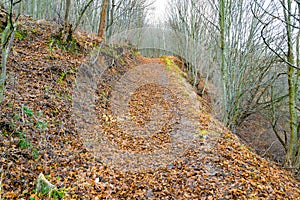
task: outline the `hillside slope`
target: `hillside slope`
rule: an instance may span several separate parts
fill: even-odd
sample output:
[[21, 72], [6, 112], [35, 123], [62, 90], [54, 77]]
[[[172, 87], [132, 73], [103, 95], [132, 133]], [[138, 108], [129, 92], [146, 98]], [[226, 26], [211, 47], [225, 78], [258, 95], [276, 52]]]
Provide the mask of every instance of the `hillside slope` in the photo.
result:
[[[48, 195], [36, 194], [35, 182], [40, 173], [44, 174], [47, 180], [58, 187], [56, 198], [73, 199], [252, 199], [300, 199], [299, 182], [292, 178], [291, 173], [263, 159], [241, 144], [236, 136], [232, 134], [211, 116], [204, 100], [197, 96], [194, 90], [185, 80], [185, 76], [169, 57], [153, 59], [145, 58], [129, 47], [112, 47], [103, 45], [94, 57], [89, 57], [89, 53], [97, 44], [97, 38], [84, 33], [77, 33], [75, 37], [78, 43], [73, 51], [66, 47], [62, 47], [52, 43], [51, 35], [55, 30], [55, 25], [42, 21], [36, 22], [25, 19], [22, 24], [8, 63], [8, 76], [5, 101], [1, 104], [0, 123], [0, 152], [2, 197], [8, 199], [45, 199]], [[98, 76], [92, 73], [91, 67], [97, 70]]]

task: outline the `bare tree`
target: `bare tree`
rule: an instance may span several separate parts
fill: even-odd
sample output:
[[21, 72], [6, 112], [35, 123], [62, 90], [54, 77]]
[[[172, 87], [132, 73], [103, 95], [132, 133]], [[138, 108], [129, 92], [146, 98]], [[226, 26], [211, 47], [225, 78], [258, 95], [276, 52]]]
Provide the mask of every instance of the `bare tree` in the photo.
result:
[[8, 3], [6, 10], [4, 10], [6, 17], [6, 21], [5, 19], [6, 26], [3, 32], [2, 31], [1, 44], [2, 57], [1, 64], [0, 83], [0, 103], [2, 102], [4, 98], [4, 94], [6, 77], [6, 73], [7, 59], [8, 57], [13, 43], [15, 31], [17, 26], [16, 23], [18, 16], [14, 19], [13, 16], [13, 12], [16, 5], [22, 1], [18, 0], [18, 1], [11, 0]]
[[69, 25], [69, 20], [70, 10], [71, 4], [71, 0], [66, 0], [65, 9], [64, 25], [66, 27], [70, 26]]
[[107, 35], [108, 38], [113, 34], [119, 33], [128, 30], [143, 27], [146, 23], [146, 17], [149, 8], [152, 3], [146, 0], [116, 0], [113, 5], [112, 3], [111, 8], [109, 12], [113, 12], [110, 16], [110, 22], [113, 20], [113, 23], [110, 23], [108, 27], [110, 30]]
[[[299, 41], [299, 2], [290, 0], [280, 1], [273, 1], [268, 4], [264, 1], [254, 3], [248, 1], [214, 0], [202, 1], [201, 4], [205, 4], [205, 7], [208, 12], [196, 6], [197, 1], [187, 1], [178, 3], [174, 0], [171, 5], [171, 10], [169, 19], [169, 23], [172, 28], [177, 31], [182, 32], [190, 37], [198, 37], [198, 42], [204, 42], [206, 47], [213, 49], [215, 53], [205, 55], [213, 58], [213, 63], [210, 67], [216, 69], [212, 75], [211, 80], [217, 88], [222, 88], [222, 98], [216, 99], [216, 102], [223, 114], [223, 122], [234, 130], [245, 118], [253, 113], [269, 112], [273, 119], [271, 121], [279, 141], [283, 144], [287, 152], [286, 164], [289, 166], [299, 167], [299, 126], [298, 116], [299, 108]], [[290, 123], [290, 135], [282, 139], [276, 126], [278, 119], [284, 108], [277, 105], [283, 105], [290, 114], [286, 122]], [[192, 29], [197, 33], [201, 32], [193, 24], [193, 19], [188, 13], [199, 12], [196, 23], [202, 31], [204, 26], [208, 31], [201, 34], [190, 34]], [[193, 68], [197, 67], [204, 68], [200, 65], [191, 67]], [[283, 63], [288, 68], [282, 68]], [[207, 58], [202, 58], [201, 61], [205, 60]], [[200, 72], [204, 70], [194, 70]], [[288, 137], [291, 141], [286, 141]], [[218, 70], [215, 66], [219, 66]]]
[[[264, 1], [255, 1], [256, 6], [260, 7], [260, 12], [263, 13], [263, 17], [259, 13], [255, 13], [257, 18], [263, 24], [263, 28], [261, 32], [261, 36], [265, 44], [282, 63], [282, 65], [286, 67], [285, 73], [287, 77], [287, 86], [288, 92], [287, 94], [288, 98], [286, 110], [288, 110], [289, 114], [289, 141], [284, 140], [277, 136], [286, 149], [286, 153], [285, 166], [299, 168], [300, 166], [300, 136], [298, 132], [298, 118], [297, 103], [299, 96], [299, 86], [300, 66], [299, 59], [300, 27], [300, 20], [299, 16], [300, 10], [300, 5], [299, 1], [287, 0], [270, 1], [267, 5]], [[276, 129], [275, 125], [277, 120], [273, 120], [274, 131], [276, 134]], [[273, 107], [273, 113], [276, 113], [277, 108]]]
[[191, 38], [195, 38], [194, 41], [203, 44], [205, 53], [198, 61], [199, 65], [190, 67], [192, 74], [196, 72], [201, 74], [194, 75], [193, 78], [204, 77], [215, 85], [217, 89], [214, 106], [226, 125], [234, 129], [238, 125], [248, 116], [262, 109], [267, 104], [265, 102], [268, 89], [277, 77], [271, 73], [271, 69], [274, 68], [276, 62], [266, 47], [260, 37], [260, 31], [263, 27], [251, 12], [252, 6], [251, 2], [243, 1], [220, 0], [216, 1], [210, 0], [199, 2], [192, 0], [183, 2], [172, 1], [169, 22], [170, 26], [175, 30], [183, 33]]
[[[34, 18], [39, 19], [54, 20], [63, 27], [65, 38], [70, 38], [71, 34], [79, 28], [88, 31], [96, 33], [97, 34], [101, 28], [100, 35], [105, 36], [108, 40], [113, 34], [135, 28], [145, 26], [147, 11], [152, 2], [148, 0], [87, 0], [89, 1], [81, 0], [66, 0], [62, 1], [54, 0], [43, 0], [39, 1], [33, 0], [23, 0], [24, 14], [30, 15]], [[105, 9], [103, 10], [103, 5]]]
[[99, 25], [98, 34], [99, 37], [104, 39], [104, 35], [106, 27], [107, 11], [108, 4], [108, 0], [103, 0], [102, 5], [100, 17], [100, 21]]

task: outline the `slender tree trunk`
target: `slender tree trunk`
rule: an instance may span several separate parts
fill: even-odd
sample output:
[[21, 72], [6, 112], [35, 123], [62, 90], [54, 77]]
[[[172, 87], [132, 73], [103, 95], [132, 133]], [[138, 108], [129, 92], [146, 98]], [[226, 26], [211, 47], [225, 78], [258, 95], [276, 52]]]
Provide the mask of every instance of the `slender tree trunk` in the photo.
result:
[[[95, 9], [93, 10], [92, 23], [92, 31], [95, 32], [96, 32], [99, 27], [97, 26], [96, 28], [97, 21], [99, 18], [98, 19], [98, 14], [97, 9]], [[97, 7], [98, 3], [99, 5], [99, 0], [95, 1], [97, 2], [94, 2], [93, 6], [96, 7]]]
[[72, 36], [73, 32], [72, 31], [72, 25], [71, 25], [69, 20], [70, 16], [70, 10], [71, 4], [71, 0], [66, 0], [65, 9], [64, 23], [63, 34], [62, 33], [63, 37], [63, 42], [68, 42], [72, 40]]
[[108, 0], [107, 8], [106, 15], [106, 32], [108, 32], [109, 27], [111, 19], [110, 19], [111, 5], [111, 0]]
[[[290, 124], [290, 139], [286, 157], [285, 164], [287, 166], [293, 166], [297, 165], [296, 161], [297, 145], [298, 141], [297, 124], [297, 119], [296, 100], [297, 96], [296, 85], [296, 73], [295, 68], [291, 67], [293, 66], [288, 65], [288, 82], [289, 98], [289, 102]], [[293, 38], [292, 37], [291, 17], [290, 13], [291, 9], [291, 0], [287, 0], [287, 10], [285, 10], [286, 32], [287, 39], [288, 45], [288, 50], [287, 59], [289, 63], [293, 65], [296, 64], [294, 58]]]
[[115, 0], [112, 0], [112, 2], [110, 14], [110, 21], [108, 33], [110, 38], [112, 35], [113, 29], [112, 25], [113, 27], [114, 19], [114, 14], [115, 4]]
[[0, 104], [4, 99], [4, 93], [6, 77], [6, 71], [7, 59], [11, 49], [14, 38], [15, 30], [14, 24], [11, 23], [12, 21], [13, 6], [11, 3], [9, 10], [7, 21], [7, 24], [5, 29], [2, 33], [1, 40], [1, 47], [2, 57], [1, 64], [0, 83]]
[[42, 0], [38, 0], [40, 1], [36, 2], [36, 10], [35, 11], [37, 20], [38, 19], [40, 19], [42, 15], [41, 6], [42, 3], [43, 5], [43, 1]]
[[89, 0], [89, 2], [87, 2], [87, 3], [83, 8], [79, 14], [78, 20], [77, 18], [74, 28], [73, 26], [73, 28], [72, 32], [76, 32], [75, 31], [78, 27], [80, 24], [81, 20], [84, 15], [86, 11], [90, 5], [94, 0]]
[[219, 0], [219, 21], [220, 35], [220, 39], [221, 59], [221, 69], [222, 83], [223, 97], [224, 115], [224, 122], [227, 126], [228, 122], [228, 113], [227, 108], [228, 110], [227, 97], [228, 97], [227, 90], [227, 75], [226, 56], [226, 26], [225, 22], [226, 18], [225, 7], [225, 0]]
[[[298, 145], [298, 149], [297, 154], [298, 152], [296, 159], [296, 165], [295, 167], [299, 169], [300, 167], [300, 123], [299, 121], [297, 126]], [[298, 30], [298, 32], [296, 42], [296, 47], [297, 61], [296, 59], [297, 67], [299, 67], [300, 69], [300, 30]], [[297, 71], [296, 84], [296, 92], [300, 91], [299, 90], [299, 86], [300, 70]], [[300, 16], [300, 2], [298, 5], [298, 16]], [[299, 20], [298, 26], [300, 27], [300, 22]]]
[[31, 14], [34, 19], [36, 17], [35, 12], [36, 14], [35, 9], [35, 0], [32, 0], [31, 7]]
[[100, 22], [98, 32], [98, 36], [103, 39], [105, 39], [104, 36], [106, 24], [106, 16], [108, 4], [108, 0], [103, 0], [102, 4], [102, 8], [100, 16]]
[[64, 23], [65, 28], [67, 28], [69, 25], [69, 18], [70, 12], [71, 0], [66, 0], [66, 6], [65, 10]]

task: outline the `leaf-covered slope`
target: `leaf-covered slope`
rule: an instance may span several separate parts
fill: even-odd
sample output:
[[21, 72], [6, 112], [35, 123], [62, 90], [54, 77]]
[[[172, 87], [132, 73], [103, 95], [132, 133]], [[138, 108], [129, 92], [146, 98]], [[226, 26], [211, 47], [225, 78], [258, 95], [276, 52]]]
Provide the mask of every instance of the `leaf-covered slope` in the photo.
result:
[[[42, 21], [36, 22], [25, 19], [22, 24], [8, 63], [8, 76], [5, 101], [1, 104], [0, 123], [0, 152], [2, 197], [9, 199], [39, 199], [34, 186], [36, 179], [42, 172], [48, 180], [59, 188], [65, 199], [216, 199], [299, 199], [299, 183], [292, 178], [292, 174], [263, 159], [243, 146], [235, 136], [231, 134], [214, 119], [207, 110], [203, 99], [196, 97], [193, 88], [186, 83], [182, 73], [178, 73], [178, 68], [164, 59], [148, 59], [138, 56], [131, 48], [103, 46], [100, 54], [105, 64], [109, 66], [105, 71], [95, 93], [95, 106], [101, 134], [124, 151], [140, 153], [154, 152], [170, 144], [170, 135], [175, 128], [182, 130], [182, 125], [178, 124], [178, 117], [190, 115], [192, 120], [198, 125], [197, 130], [191, 130], [195, 136], [182, 152], [178, 152], [176, 159], [159, 166], [137, 171], [129, 164], [126, 171], [115, 163], [111, 163], [85, 146], [81, 131], [74, 117], [72, 102], [73, 93], [81, 64], [88, 61], [88, 53], [96, 43], [93, 37], [83, 33], [75, 35], [80, 44], [72, 53], [55, 46], [50, 39], [55, 30], [55, 25]], [[163, 127], [156, 134], [146, 138], [138, 137], [128, 125], [118, 123], [119, 118], [112, 110], [116, 88], [130, 85], [119, 85], [125, 74], [141, 66], [145, 67], [143, 73], [150, 74], [150, 68], [144, 66], [156, 66], [157, 71], [167, 75], [169, 88], [150, 83], [136, 89], [132, 95], [128, 107], [131, 122], [130, 126], [142, 128], [152, 123], [153, 127]], [[182, 115], [174, 117], [170, 114], [175, 106]], [[153, 113], [155, 107], [169, 112]], [[183, 108], [197, 105], [192, 111]], [[166, 155], [161, 155], [162, 159], [167, 159]], [[122, 131], [122, 127], [130, 131]], [[164, 96], [167, 92], [171, 96]]]

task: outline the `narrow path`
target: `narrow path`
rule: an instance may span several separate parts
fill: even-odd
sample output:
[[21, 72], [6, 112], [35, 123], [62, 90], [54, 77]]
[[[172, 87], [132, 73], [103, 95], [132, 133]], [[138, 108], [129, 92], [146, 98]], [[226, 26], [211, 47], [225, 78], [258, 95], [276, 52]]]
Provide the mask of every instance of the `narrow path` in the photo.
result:
[[[82, 128], [79, 132], [83, 133], [82, 137], [87, 148], [94, 153], [94, 159], [101, 163], [101, 169], [91, 169], [93, 175], [103, 177], [93, 186], [104, 188], [102, 195], [121, 198], [161, 199], [166, 197], [172, 199], [233, 199], [237, 197], [251, 198], [256, 196], [267, 197], [296, 196], [300, 193], [293, 184], [284, 186], [287, 192], [283, 195], [279, 192], [283, 185], [273, 185], [277, 180], [274, 176], [274, 171], [281, 172], [277, 168], [242, 146], [237, 138], [228, 132], [206, 109], [204, 100], [197, 96], [193, 88], [176, 68], [156, 63], [143, 64], [128, 68], [106, 68], [104, 64], [100, 62], [89, 76], [82, 76], [86, 78], [81, 87], [81, 94], [76, 97], [84, 102], [81, 113], [83, 118], [76, 123]], [[287, 182], [288, 177], [282, 175], [283, 182]], [[264, 180], [271, 180], [267, 185]]]
[[[115, 141], [117, 152], [109, 152], [114, 156], [108, 156], [109, 160], [120, 169], [132, 171], [143, 169], [154, 169], [158, 167], [166, 166], [183, 155], [186, 149], [192, 148], [197, 145], [197, 136], [201, 130], [199, 119], [201, 112], [201, 104], [196, 94], [190, 85], [181, 77], [169, 68], [163, 65], [153, 64], [146, 64], [134, 68], [122, 76], [113, 87], [111, 98], [111, 108], [116, 119], [118, 128], [117, 134], [113, 133], [111, 139]], [[101, 152], [101, 155], [108, 152], [107, 149]], [[111, 143], [106, 148], [111, 149]], [[126, 157], [131, 159], [124, 159]]]
[[[84, 99], [84, 108], [88, 107], [88, 109], [81, 109], [81, 117], [78, 124], [83, 124], [81, 132], [85, 134], [81, 137], [85, 140], [87, 147], [91, 150], [107, 164], [119, 170], [134, 172], [133, 171], [155, 170], [160, 167], [164, 167], [177, 160], [183, 157], [187, 150], [197, 148], [200, 137], [203, 148], [209, 148], [214, 145], [205, 139], [210, 134], [217, 136], [224, 132], [220, 125], [209, 116], [193, 88], [182, 75], [179, 69], [174, 66], [169, 66], [153, 63], [140, 65], [129, 69], [116, 79], [111, 79], [111, 73], [118, 73], [113, 69], [109, 69], [101, 70], [104, 64], [100, 63], [93, 72], [94, 77], [99, 78], [97, 74], [100, 68], [100, 82], [94, 80], [87, 76], [82, 76], [86, 81], [79, 78], [84, 85], [80, 89], [78, 96], [80, 100]], [[93, 99], [85, 97], [92, 97], [96, 95], [95, 99], [97, 111], [94, 112]], [[91, 89], [97, 91], [95, 95]], [[94, 82], [98, 83], [97, 87]]]

